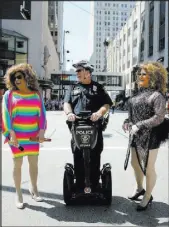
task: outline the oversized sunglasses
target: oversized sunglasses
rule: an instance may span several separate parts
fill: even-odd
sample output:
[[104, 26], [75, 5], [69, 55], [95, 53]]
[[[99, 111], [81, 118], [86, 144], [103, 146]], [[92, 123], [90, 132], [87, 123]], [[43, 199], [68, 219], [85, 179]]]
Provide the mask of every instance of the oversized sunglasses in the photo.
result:
[[136, 75], [141, 76], [146, 76], [148, 74], [146, 73], [139, 73]]
[[14, 80], [18, 79], [22, 79], [24, 77], [21, 75], [17, 75], [19, 76], [15, 76], [14, 79]]

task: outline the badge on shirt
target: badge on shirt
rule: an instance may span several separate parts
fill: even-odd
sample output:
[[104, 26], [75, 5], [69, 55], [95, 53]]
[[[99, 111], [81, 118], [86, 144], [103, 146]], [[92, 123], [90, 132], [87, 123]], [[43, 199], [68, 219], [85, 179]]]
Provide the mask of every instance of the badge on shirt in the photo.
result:
[[80, 93], [81, 92], [80, 88], [76, 87], [78, 88], [76, 88], [73, 90], [73, 94], [76, 95]]
[[97, 86], [93, 85], [93, 91], [96, 92], [97, 90]]

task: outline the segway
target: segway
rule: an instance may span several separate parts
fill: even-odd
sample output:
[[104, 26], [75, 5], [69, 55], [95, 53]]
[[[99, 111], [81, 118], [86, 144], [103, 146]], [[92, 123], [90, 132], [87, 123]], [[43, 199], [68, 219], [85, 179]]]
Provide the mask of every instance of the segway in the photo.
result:
[[77, 192], [76, 181], [76, 177], [74, 172], [74, 168], [73, 164], [66, 163], [65, 167], [63, 183], [63, 195], [64, 201], [66, 205], [73, 205], [79, 198], [83, 198], [84, 200], [89, 199], [94, 199], [102, 201], [102, 203], [106, 205], [110, 205], [112, 200], [112, 188], [111, 165], [108, 163], [104, 164], [102, 169], [100, 172], [99, 188], [97, 192], [92, 192], [92, 182], [90, 182], [90, 154], [95, 146], [97, 141], [98, 133], [99, 122], [92, 122], [90, 119], [91, 111], [81, 111], [77, 120], [72, 123], [71, 132], [76, 145], [80, 152], [83, 152], [84, 167], [85, 179], [85, 186], [82, 192]]

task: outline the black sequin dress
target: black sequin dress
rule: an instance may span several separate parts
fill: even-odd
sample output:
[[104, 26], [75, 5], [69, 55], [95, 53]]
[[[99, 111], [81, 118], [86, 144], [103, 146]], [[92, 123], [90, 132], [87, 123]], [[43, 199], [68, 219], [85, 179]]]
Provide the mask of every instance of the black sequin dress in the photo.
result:
[[144, 174], [146, 174], [146, 169], [148, 161], [149, 152], [150, 150], [159, 148], [161, 142], [158, 138], [158, 130], [154, 130], [157, 126], [161, 124], [164, 120], [166, 110], [165, 109], [166, 102], [165, 98], [163, 94], [157, 91], [151, 90], [153, 89], [143, 88], [145, 89], [140, 89], [137, 94], [130, 98], [128, 106], [129, 117], [128, 117], [127, 121], [132, 124], [138, 126], [139, 130], [133, 138], [131, 142], [131, 147], [135, 147], [136, 149], [137, 157], [141, 168]]

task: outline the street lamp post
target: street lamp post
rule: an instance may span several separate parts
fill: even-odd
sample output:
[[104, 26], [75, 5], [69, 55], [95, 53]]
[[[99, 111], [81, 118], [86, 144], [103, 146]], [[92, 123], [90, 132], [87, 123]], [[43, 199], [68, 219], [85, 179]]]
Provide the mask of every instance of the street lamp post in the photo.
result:
[[[66, 30], [66, 32], [64, 29], [63, 40], [63, 70], [65, 70], [65, 35], [66, 33], [70, 33], [70, 32]], [[68, 51], [67, 53], [69, 53]]]
[[105, 62], [104, 71], [107, 72], [107, 51], [109, 44], [109, 38], [105, 38], [104, 42], [103, 42], [105, 49], [106, 55], [105, 59], [106, 61]]
[[[105, 58], [105, 65], [103, 71], [106, 72], [107, 72], [107, 51], [110, 41], [109, 43], [109, 38], [105, 38], [104, 42], [102, 43], [104, 44], [106, 57]], [[108, 83], [108, 79], [106, 75], [106, 86]]]
[[[70, 31], [67, 30], [64, 30], [64, 33], [63, 33], [63, 50], [62, 50], [62, 63], [60, 65], [61, 65], [61, 80], [60, 80], [60, 85], [61, 85], [61, 96], [63, 96], [63, 72], [65, 70], [65, 34], [70, 33]], [[66, 53], [70, 53], [70, 51], [67, 50]], [[60, 93], [60, 88], [59, 88], [59, 93]], [[59, 98], [60, 98], [60, 94], [59, 94]], [[62, 98], [63, 98], [63, 97]]]

